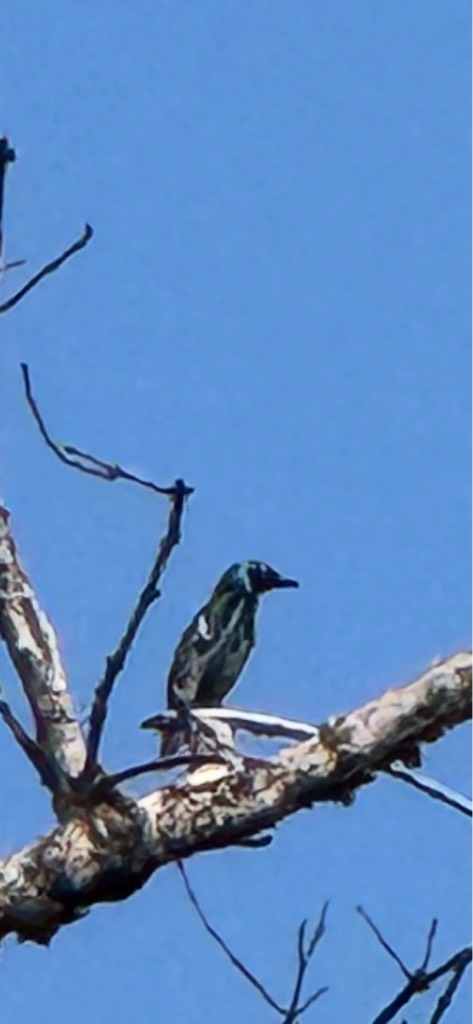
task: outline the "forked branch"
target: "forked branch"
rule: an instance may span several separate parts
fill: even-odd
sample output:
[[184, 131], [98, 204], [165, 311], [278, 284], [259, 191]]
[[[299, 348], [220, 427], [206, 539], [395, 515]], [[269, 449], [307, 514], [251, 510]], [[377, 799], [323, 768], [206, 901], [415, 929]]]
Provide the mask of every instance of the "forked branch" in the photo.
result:
[[363, 908], [359, 906], [357, 910], [373, 932], [381, 946], [397, 964], [406, 979], [406, 983], [392, 1001], [377, 1015], [371, 1024], [390, 1024], [401, 1010], [417, 995], [427, 991], [440, 978], [448, 974], [452, 976], [437, 1003], [430, 1024], [438, 1024], [450, 1004], [464, 972], [472, 959], [472, 947], [465, 947], [438, 967], [430, 971], [428, 970], [433, 948], [433, 943], [437, 929], [437, 920], [433, 919], [429, 928], [424, 955], [419, 967], [413, 971], [409, 970], [401, 959], [384, 937], [381, 932]]
[[328, 904], [324, 904], [320, 917], [311, 940], [306, 944], [305, 935], [307, 921], [302, 922], [298, 930], [297, 948], [298, 956], [298, 963], [294, 988], [290, 1003], [287, 1007], [276, 1001], [256, 976], [232, 950], [217, 930], [210, 923], [189, 880], [188, 875], [182, 863], [178, 860], [177, 865], [184, 883], [187, 895], [205, 930], [222, 950], [229, 961], [271, 1008], [277, 1012], [282, 1019], [280, 1024], [294, 1024], [321, 995], [328, 991], [327, 987], [321, 987], [301, 1003], [301, 993], [306, 973], [317, 946], [325, 932], [325, 923]]

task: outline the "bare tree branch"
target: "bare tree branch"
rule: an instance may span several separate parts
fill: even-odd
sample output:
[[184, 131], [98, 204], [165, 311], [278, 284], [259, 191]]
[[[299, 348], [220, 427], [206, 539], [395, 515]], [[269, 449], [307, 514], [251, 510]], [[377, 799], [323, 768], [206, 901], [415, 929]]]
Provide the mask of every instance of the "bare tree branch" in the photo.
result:
[[152, 760], [120, 771], [113, 774], [105, 774], [96, 780], [90, 790], [90, 799], [104, 799], [108, 793], [122, 783], [146, 774], [155, 773], [159, 771], [168, 771], [181, 767], [191, 767], [192, 769], [212, 763], [225, 763], [225, 759], [217, 754], [210, 755], [190, 754], [181, 754]]
[[395, 951], [386, 941], [377, 927], [365, 911], [362, 906], [356, 906], [357, 913], [361, 915], [374, 933], [380, 944], [388, 954], [397, 964], [404, 975], [409, 981], [412, 980], [412, 972], [408, 969]]
[[5, 136], [0, 139], [0, 261], [3, 256], [3, 217], [6, 173], [8, 165], [14, 162], [16, 158], [15, 150], [10, 146], [8, 138]]
[[15, 293], [8, 299], [0, 305], [0, 314], [5, 313], [18, 304], [31, 290], [37, 286], [44, 277], [56, 271], [73, 255], [81, 250], [86, 246], [93, 236], [93, 230], [90, 225], [86, 224], [82, 234], [74, 243], [60, 254], [60, 255], [44, 266], [34, 275]]
[[31, 583], [19, 563], [15, 544], [9, 528], [9, 512], [0, 505], [0, 638], [4, 641], [11, 661], [17, 673], [32, 711], [36, 729], [36, 742], [57, 766], [59, 783], [61, 773], [77, 776], [83, 768], [85, 757], [85, 742], [68, 691], [58, 643], [53, 627], [39, 604]]
[[472, 816], [472, 803], [470, 799], [461, 794], [454, 791], [435, 780], [428, 778], [422, 774], [408, 769], [401, 768], [396, 765], [386, 769], [386, 773], [407, 783], [418, 790], [427, 794], [433, 799], [450, 806], [461, 813], [471, 818]]
[[[88, 783], [94, 775], [100, 739], [107, 712], [107, 703], [116, 678], [123, 668], [129, 651], [147, 611], [159, 594], [157, 585], [167, 565], [171, 552], [180, 539], [180, 528], [185, 499], [192, 491], [180, 478], [171, 488], [163, 489], [90, 456], [82, 456], [97, 464], [96, 474], [106, 479], [124, 478], [170, 496], [171, 504], [167, 533], [160, 543], [157, 557], [118, 647], [108, 659], [104, 676], [96, 689], [92, 710], [87, 748], [69, 695], [54, 630], [39, 606], [31, 584], [19, 563], [13, 538], [9, 532], [7, 509], [0, 509], [0, 636], [4, 641], [21, 681], [35, 720], [37, 745], [45, 752], [54, 768], [56, 793], [61, 789], [64, 795], [69, 792], [71, 779], [80, 776], [83, 783]], [[33, 395], [27, 366], [23, 364], [22, 369], [27, 399], [43, 438], [58, 456], [62, 458], [62, 447], [51, 440]]]
[[182, 862], [177, 861], [177, 866], [180, 872], [189, 899], [206, 931], [223, 951], [232, 964], [255, 989], [262, 997], [282, 1018], [282, 1024], [295, 1024], [296, 1020], [323, 994], [327, 991], [327, 987], [321, 988], [307, 999], [304, 1004], [298, 1005], [303, 982], [308, 965], [317, 945], [325, 931], [325, 920], [328, 904], [324, 905], [321, 916], [311, 941], [306, 950], [304, 943], [306, 922], [303, 922], [298, 931], [298, 967], [293, 996], [289, 1007], [285, 1008], [275, 1000], [259, 980], [233, 952], [217, 930], [210, 924], [192, 887]]
[[189, 899], [206, 931], [223, 951], [232, 964], [243, 976], [258, 992], [270, 1007], [283, 1016], [286, 1014], [286, 1010], [279, 1004], [274, 999], [258, 979], [232, 951], [228, 945], [208, 920], [189, 881], [187, 874], [182, 863], [177, 860], [177, 866], [180, 872]]
[[[176, 492], [175, 484], [169, 487], [162, 487], [127, 471], [115, 463], [110, 463], [100, 459], [73, 446], [60, 444], [54, 440], [49, 432], [32, 391], [30, 372], [27, 364], [21, 363], [21, 369], [27, 402], [40, 432], [46, 444], [63, 463], [84, 473], [112, 482], [118, 479], [123, 479], [149, 489], [156, 493], [174, 497]], [[186, 486], [185, 491], [186, 495], [190, 495], [194, 489]]]
[[84, 781], [92, 778], [96, 770], [99, 747], [104, 725], [107, 717], [108, 704], [116, 679], [123, 669], [128, 655], [141, 625], [150, 607], [159, 597], [158, 584], [166, 568], [173, 549], [179, 544], [181, 536], [181, 523], [186, 496], [188, 489], [182, 480], [177, 479], [175, 483], [166, 533], [160, 543], [155, 561], [129, 620], [124, 633], [114, 651], [107, 658], [105, 672], [96, 688], [90, 718], [89, 733], [87, 741], [87, 754], [84, 772]]
[[57, 773], [47, 754], [42, 749], [25, 731], [6, 701], [0, 699], [0, 715], [12, 734], [17, 743], [37, 772], [42, 783], [46, 787], [54, 794], [57, 787]]
[[420, 970], [425, 971], [429, 965], [433, 947], [433, 941], [437, 932], [438, 922], [437, 918], [433, 918], [430, 927], [427, 939], [425, 955], [423, 960], [420, 966]]
[[306, 946], [305, 933], [308, 921], [303, 921], [299, 927], [297, 947], [298, 953], [298, 967], [292, 999], [284, 1018], [283, 1024], [296, 1024], [297, 1020], [324, 994], [329, 990], [327, 986], [320, 987], [306, 999], [304, 1003], [300, 1002], [301, 993], [307, 970], [315, 951], [325, 932], [325, 924], [328, 907], [328, 901], [323, 906], [320, 917], [311, 939]]
[[[192, 715], [204, 723], [222, 722], [227, 723], [233, 732], [246, 731], [254, 735], [300, 741], [319, 737], [319, 727], [311, 724], [270, 714], [225, 707], [201, 707], [192, 709]], [[175, 721], [177, 726], [178, 711], [168, 709], [151, 717], [141, 724], [141, 728], [162, 731], [167, 731], [170, 722]]]
[[[456, 954], [448, 963], [448, 971], [452, 972], [452, 976], [449, 981], [444, 991], [440, 996], [430, 1020], [430, 1024], [438, 1024], [451, 1004], [455, 993], [459, 985], [465, 971], [472, 959], [472, 948], [468, 947]], [[445, 969], [441, 973], [447, 973]]]
[[429, 972], [427, 970], [431, 958], [433, 943], [437, 928], [437, 920], [433, 919], [429, 929], [424, 956], [420, 967], [413, 971], [409, 970], [398, 955], [387, 942], [379, 930], [362, 907], [357, 907], [358, 912], [368, 924], [382, 947], [396, 962], [407, 979], [407, 983], [390, 1003], [377, 1015], [371, 1024], [390, 1024], [402, 1008], [408, 1004], [414, 996], [427, 991], [435, 981], [446, 974], [453, 972], [453, 976], [439, 1000], [430, 1024], [437, 1024], [450, 1004], [464, 972], [472, 958], [472, 948], [468, 947], [460, 951], [440, 966]]
[[224, 848], [259, 835], [285, 818], [320, 801], [351, 802], [357, 790], [372, 779], [374, 773], [400, 758], [400, 754], [424, 741], [429, 742], [471, 714], [471, 654], [460, 653], [428, 670], [422, 677], [320, 727], [318, 738], [284, 749], [267, 761], [242, 758], [238, 766], [219, 765], [220, 777], [200, 778], [198, 771], [136, 800], [115, 790], [99, 801], [79, 795], [75, 807], [72, 800], [63, 822], [49, 834], [0, 864], [0, 937], [11, 932], [38, 942], [46, 942], [57, 929], [71, 920], [71, 911], [99, 902], [126, 898], [143, 886], [152, 873], [170, 862], [186, 859], [203, 850]]

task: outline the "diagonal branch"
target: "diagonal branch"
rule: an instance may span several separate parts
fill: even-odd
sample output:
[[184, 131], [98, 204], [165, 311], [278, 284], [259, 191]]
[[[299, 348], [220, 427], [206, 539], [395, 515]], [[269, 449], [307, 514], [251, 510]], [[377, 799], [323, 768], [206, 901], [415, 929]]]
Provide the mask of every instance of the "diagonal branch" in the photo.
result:
[[[258, 736], [299, 740], [319, 738], [319, 728], [315, 725], [266, 713], [244, 711], [236, 708], [222, 707], [212, 708], [201, 707], [192, 709], [193, 716], [204, 722], [226, 722], [233, 731], [243, 730]], [[170, 722], [177, 719], [178, 712], [169, 709], [145, 720], [140, 727], [144, 729], [154, 729], [158, 731], [166, 731]]]
[[[438, 1024], [451, 1004], [456, 991], [459, 985], [465, 971], [471, 962], [472, 958], [472, 949], [470, 947], [458, 952], [448, 963], [448, 971], [452, 974], [443, 993], [440, 995], [433, 1013], [430, 1019], [430, 1024]], [[447, 965], [443, 965], [442, 974], [447, 973], [446, 967]], [[437, 977], [439, 976], [437, 968]]]
[[[226, 725], [233, 733], [243, 730], [254, 735], [289, 740], [320, 739], [320, 727], [308, 723], [259, 712], [250, 712], [228, 707], [206, 708], [193, 708], [192, 717], [197, 719], [202, 730], [209, 726], [215, 729], [218, 724]], [[470, 799], [440, 782], [404, 765], [399, 761], [383, 768], [384, 773], [405, 782], [434, 799], [454, 808], [468, 817], [472, 817], [472, 803]], [[168, 709], [147, 719], [141, 723], [141, 728], [165, 732], [182, 731], [183, 726], [179, 721], [180, 712]]]
[[[0, 937], [11, 933], [38, 942], [46, 942], [57, 929], [71, 921], [71, 911], [101, 902], [123, 900], [142, 887], [154, 872], [172, 862], [189, 858], [200, 852], [225, 848], [253, 838], [301, 810], [326, 801], [348, 804], [365, 784], [412, 747], [433, 740], [471, 715], [471, 654], [458, 653], [403, 687], [390, 690], [348, 714], [334, 718], [319, 727], [319, 736], [282, 750], [268, 760], [241, 759], [238, 765], [227, 764], [219, 776], [200, 777], [197, 771], [135, 800], [114, 789], [114, 801], [106, 797], [102, 803], [78, 797], [76, 813], [67, 815], [54, 830], [0, 864]], [[430, 972], [429, 981], [441, 975]], [[456, 961], [447, 968], [453, 971]]]
[[463, 795], [452, 790], [436, 780], [428, 778], [421, 773], [417, 773], [411, 769], [407, 769], [398, 765], [393, 765], [386, 769], [386, 773], [407, 783], [418, 790], [427, 794], [433, 799], [452, 807], [468, 817], [472, 818], [472, 804], [471, 800]]
[[181, 479], [176, 479], [174, 487], [174, 492], [171, 502], [167, 530], [159, 545], [157, 556], [123, 634], [115, 650], [107, 657], [104, 675], [96, 686], [90, 718], [89, 733], [87, 741], [87, 754], [83, 780], [90, 780], [95, 773], [100, 742], [107, 715], [109, 701], [116, 679], [123, 669], [128, 655], [138, 632], [150, 607], [159, 597], [158, 584], [166, 568], [173, 549], [179, 544], [181, 536], [181, 522], [188, 488]]
[[[189, 767], [193, 769], [217, 762], [226, 763], [224, 758], [216, 754], [211, 755], [189, 754], [181, 754], [152, 760], [126, 769], [113, 774], [106, 774], [95, 781], [90, 791], [91, 798], [102, 798], [113, 789], [125, 782], [143, 775], [164, 771], [168, 771], [180, 767]], [[263, 845], [269, 845], [266, 841]]]
[[452, 973], [453, 976], [439, 1000], [430, 1024], [437, 1024], [450, 1004], [464, 972], [472, 959], [472, 950], [471, 946], [463, 949], [437, 968], [429, 972], [416, 972], [392, 1001], [377, 1015], [371, 1024], [389, 1024], [394, 1021], [399, 1011], [409, 1003], [414, 996], [429, 989], [433, 983], [446, 974]]
[[43, 785], [55, 794], [58, 783], [57, 773], [54, 764], [43, 750], [26, 732], [21, 724], [13, 713], [8, 703], [0, 699], [0, 715], [19, 746], [37, 772]]
[[431, 1019], [431, 1024], [437, 1024], [450, 1004], [464, 972], [472, 958], [472, 948], [468, 947], [460, 951], [441, 965], [429, 972], [427, 968], [432, 954], [433, 942], [437, 929], [437, 920], [433, 918], [429, 930], [424, 957], [419, 967], [413, 971], [408, 970], [401, 959], [384, 938], [380, 931], [361, 906], [357, 910], [367, 923], [383, 948], [396, 962], [407, 979], [406, 984], [389, 1004], [377, 1015], [372, 1024], [388, 1024], [395, 1019], [400, 1010], [408, 1004], [414, 996], [427, 991], [435, 981], [446, 974], [454, 973], [439, 1001]]
[[85, 744], [68, 689], [57, 638], [49, 620], [40, 606], [30, 581], [20, 564], [14, 540], [10, 530], [8, 510], [0, 505], [0, 637], [4, 642], [31, 708], [35, 724], [37, 744], [46, 752], [59, 771], [77, 777], [83, 766], [85, 755]]
[[43, 278], [59, 269], [70, 257], [81, 250], [86, 246], [93, 236], [93, 230], [90, 225], [86, 224], [82, 234], [77, 240], [57, 257], [43, 267], [34, 275], [15, 293], [8, 299], [0, 305], [0, 314], [5, 313], [15, 306], [34, 288], [38, 285]]
[[[163, 487], [129, 472], [115, 463], [110, 463], [100, 459], [73, 446], [60, 444], [54, 440], [48, 430], [33, 394], [29, 368], [27, 364], [21, 363], [21, 369], [27, 402], [40, 432], [47, 446], [63, 463], [84, 473], [110, 481], [123, 479], [147, 488], [154, 492], [172, 497], [175, 493], [175, 486]], [[187, 487], [186, 494], [193, 494], [193, 488]]]
[[177, 860], [177, 866], [183, 880], [188, 897], [206, 931], [223, 951], [233, 965], [243, 976], [258, 992], [269, 1006], [282, 1016], [286, 1015], [286, 1009], [276, 1002], [267, 990], [256, 977], [232, 951], [228, 945], [208, 920], [189, 881], [187, 874], [182, 863]]
[[356, 907], [357, 912], [365, 921], [371, 929], [382, 947], [397, 964], [401, 971], [408, 981], [412, 981], [412, 973], [405, 965], [399, 956], [384, 938], [380, 931], [369, 916], [365, 911], [361, 905]]

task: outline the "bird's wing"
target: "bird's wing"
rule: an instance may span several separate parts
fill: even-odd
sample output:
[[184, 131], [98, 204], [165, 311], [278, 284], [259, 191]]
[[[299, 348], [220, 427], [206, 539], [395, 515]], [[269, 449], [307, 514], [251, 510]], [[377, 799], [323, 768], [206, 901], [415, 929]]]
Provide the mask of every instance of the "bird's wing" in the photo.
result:
[[[248, 601], [248, 596], [244, 599], [241, 594], [229, 592], [221, 595], [213, 594], [208, 603], [201, 608], [183, 634], [175, 652], [168, 679], [167, 694], [168, 708], [177, 708], [184, 703], [188, 706], [193, 704], [197, 696], [200, 681], [207, 668], [210, 659], [218, 656], [220, 649], [234, 629], [241, 612], [242, 599]], [[182, 691], [182, 700], [178, 692]]]
[[210, 651], [215, 640], [215, 628], [209, 613], [209, 605], [205, 605], [199, 611], [184, 632], [176, 649], [168, 677], [167, 690], [168, 708], [177, 708], [183, 703], [179, 699], [178, 692], [185, 687], [185, 704], [192, 704], [197, 692], [199, 679], [198, 663], [201, 659], [205, 659], [205, 654]]

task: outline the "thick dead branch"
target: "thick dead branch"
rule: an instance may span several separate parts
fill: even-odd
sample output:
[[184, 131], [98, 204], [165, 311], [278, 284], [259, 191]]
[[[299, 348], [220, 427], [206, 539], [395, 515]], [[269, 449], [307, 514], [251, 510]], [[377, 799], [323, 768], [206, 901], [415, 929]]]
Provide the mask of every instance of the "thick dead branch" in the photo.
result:
[[0, 864], [0, 937], [10, 933], [45, 943], [58, 928], [83, 912], [84, 907], [106, 900], [124, 900], [143, 885], [154, 871], [173, 861], [182, 860], [203, 850], [220, 849], [258, 834], [300, 810], [321, 801], [351, 802], [357, 789], [372, 779], [373, 773], [395, 761], [422, 742], [433, 741], [447, 729], [471, 717], [471, 654], [460, 653], [428, 670], [422, 677], [320, 727], [320, 737], [285, 749], [266, 762], [243, 761], [240, 767], [214, 766], [221, 777], [199, 781], [197, 772], [135, 801], [115, 791], [101, 803], [71, 807], [69, 820], [35, 843]]
[[128, 655], [138, 632], [150, 607], [159, 598], [158, 584], [166, 568], [173, 549], [179, 544], [181, 536], [181, 524], [185, 501], [188, 489], [181, 479], [175, 481], [166, 533], [160, 543], [154, 563], [124, 632], [115, 650], [107, 658], [105, 672], [96, 688], [90, 718], [89, 733], [87, 741], [87, 753], [84, 774], [84, 780], [92, 778], [95, 773], [100, 742], [107, 714], [108, 704], [116, 679], [123, 669]]
[[[224, 738], [219, 736], [219, 749], [224, 743], [235, 746], [233, 735], [240, 731], [245, 731], [254, 735], [287, 740], [319, 739], [320, 728], [312, 724], [258, 712], [251, 712], [226, 707], [210, 708], [193, 708], [192, 718], [197, 720], [198, 729], [229, 730]], [[422, 773], [405, 767], [399, 762], [393, 765], [385, 766], [383, 770], [392, 777], [408, 784], [427, 795], [431, 798], [453, 808], [468, 817], [472, 818], [472, 803], [471, 799], [447, 786], [438, 780], [430, 778]], [[165, 712], [156, 714], [142, 723], [140, 728], [157, 730], [161, 732], [171, 730], [185, 732], [185, 724], [179, 720], [182, 713], [169, 709]], [[410, 760], [414, 754], [418, 760], [418, 751], [407, 751]], [[199, 752], [202, 744], [198, 742], [196, 748]]]
[[0, 305], [0, 314], [5, 313], [18, 304], [31, 290], [37, 286], [44, 277], [56, 271], [73, 255], [81, 250], [86, 246], [93, 236], [93, 230], [91, 226], [86, 224], [82, 234], [74, 243], [60, 254], [60, 255], [44, 266], [34, 275], [15, 293], [8, 299]]
[[211, 925], [201, 906], [182, 863], [178, 860], [177, 864], [189, 899], [206, 931], [224, 953], [231, 963], [262, 997], [266, 1003], [280, 1015], [282, 1019], [281, 1024], [294, 1024], [313, 1003], [323, 994], [327, 991], [326, 987], [320, 988], [301, 1004], [300, 997], [306, 972], [317, 945], [325, 932], [325, 921], [328, 905], [324, 905], [321, 915], [313, 936], [309, 943], [305, 945], [305, 931], [307, 922], [303, 921], [298, 931], [297, 949], [298, 953], [298, 965], [293, 995], [289, 1006], [285, 1007], [277, 1002], [254, 974], [249, 970], [241, 959], [236, 956], [217, 930]]
[[57, 639], [52, 626], [39, 604], [30, 582], [19, 562], [15, 544], [9, 528], [9, 512], [0, 506], [0, 636], [4, 641], [11, 661], [21, 682], [33, 714], [36, 731], [36, 741], [58, 768], [58, 779], [61, 771], [76, 777], [83, 768], [85, 757], [85, 743], [68, 690]]
[[437, 929], [437, 920], [433, 919], [429, 929], [424, 956], [420, 966], [414, 971], [409, 970], [361, 906], [356, 909], [372, 930], [381, 946], [398, 965], [407, 980], [406, 984], [391, 1002], [377, 1015], [371, 1024], [390, 1024], [402, 1008], [408, 1004], [415, 996], [425, 992], [441, 977], [447, 974], [453, 975], [438, 1001], [431, 1020], [431, 1024], [438, 1024], [450, 1004], [464, 972], [472, 959], [472, 947], [467, 947], [455, 954], [441, 965], [431, 971], [427, 970], [432, 954], [433, 942]]
[[[27, 402], [38, 427], [40, 433], [46, 444], [50, 448], [60, 461], [81, 472], [112, 482], [118, 479], [122, 479], [151, 490], [155, 493], [174, 497], [176, 493], [176, 485], [163, 487], [129, 472], [116, 463], [112, 463], [102, 460], [71, 445], [65, 445], [54, 441], [46, 426], [45, 422], [33, 393], [29, 368], [27, 364], [21, 363], [21, 369]], [[193, 493], [194, 488], [186, 486], [185, 491], [186, 496]]]

